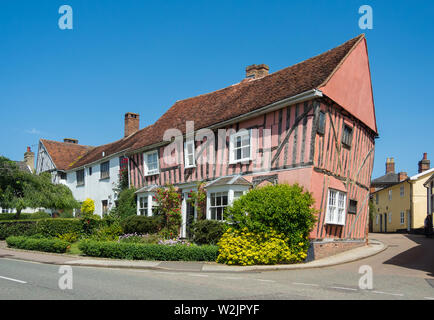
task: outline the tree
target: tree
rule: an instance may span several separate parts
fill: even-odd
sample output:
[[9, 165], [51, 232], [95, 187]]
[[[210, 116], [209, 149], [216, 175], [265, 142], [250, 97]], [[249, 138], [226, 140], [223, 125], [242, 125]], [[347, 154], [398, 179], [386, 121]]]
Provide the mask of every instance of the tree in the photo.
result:
[[16, 208], [16, 219], [19, 219], [21, 212], [26, 208], [42, 208], [62, 210], [67, 209], [71, 209], [79, 207], [78, 203], [74, 198], [71, 191], [67, 186], [60, 184], [52, 184], [50, 173], [44, 173], [40, 175], [36, 175], [20, 170], [14, 162], [4, 157], [0, 157], [0, 206], [7, 208]]

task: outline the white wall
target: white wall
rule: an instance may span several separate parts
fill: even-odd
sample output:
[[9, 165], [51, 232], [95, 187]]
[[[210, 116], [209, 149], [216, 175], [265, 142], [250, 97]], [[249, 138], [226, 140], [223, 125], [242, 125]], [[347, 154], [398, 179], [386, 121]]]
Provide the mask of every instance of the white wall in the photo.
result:
[[49, 155], [42, 143], [40, 141], [39, 145], [37, 158], [36, 173], [39, 174], [42, 172], [55, 170], [56, 168]]
[[108, 211], [115, 205], [116, 195], [113, 190], [117, 186], [119, 179], [119, 157], [114, 157], [110, 159], [110, 178], [108, 179], [100, 180], [100, 163], [108, 161], [106, 160], [92, 165], [92, 175], [89, 177], [89, 166], [85, 166], [85, 185], [77, 187], [76, 174], [77, 170], [73, 171], [67, 172], [67, 177], [66, 184], [71, 190], [75, 199], [81, 202], [88, 198], [92, 199], [95, 203], [95, 214], [102, 216], [102, 200], [108, 200]]

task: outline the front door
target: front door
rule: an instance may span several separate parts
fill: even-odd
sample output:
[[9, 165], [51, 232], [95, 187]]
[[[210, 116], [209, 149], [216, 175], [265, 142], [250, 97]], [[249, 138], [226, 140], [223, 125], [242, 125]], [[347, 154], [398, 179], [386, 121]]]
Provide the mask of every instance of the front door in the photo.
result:
[[193, 221], [194, 223], [195, 215], [195, 208], [189, 200], [189, 198], [190, 188], [189, 191], [187, 191], [183, 192], [182, 211], [182, 215], [181, 236], [183, 238], [190, 238], [191, 236], [191, 228]]
[[380, 214], [380, 232], [383, 232], [383, 215]]
[[384, 213], [384, 232], [387, 232], [387, 213]]

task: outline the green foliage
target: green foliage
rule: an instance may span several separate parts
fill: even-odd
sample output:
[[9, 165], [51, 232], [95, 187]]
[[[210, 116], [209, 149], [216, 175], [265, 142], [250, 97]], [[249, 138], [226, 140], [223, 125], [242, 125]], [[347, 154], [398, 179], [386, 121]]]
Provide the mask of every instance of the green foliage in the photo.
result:
[[192, 226], [192, 240], [197, 244], [203, 245], [204, 244], [209, 244], [216, 245], [224, 233], [226, 228], [225, 224], [221, 222], [213, 220], [200, 220], [195, 222]]
[[63, 212], [59, 212], [58, 217], [59, 218], [64, 218], [62, 219], [69, 218], [74, 218], [74, 216], [72, 212], [68, 211], [61, 211]]
[[114, 224], [102, 226], [95, 230], [91, 236], [90, 239], [100, 241], [113, 241], [118, 240], [119, 236], [122, 234], [122, 230], [121, 226], [117, 223], [112, 223]]
[[141, 216], [133, 215], [135, 216], [130, 216], [123, 220], [122, 220], [120, 224], [122, 228], [123, 233], [126, 234], [136, 233], [141, 234], [154, 234], [158, 232], [162, 229], [163, 225], [163, 217], [160, 215], [149, 217], [145, 216]]
[[259, 233], [248, 232], [247, 228], [240, 231], [229, 228], [218, 243], [219, 247], [219, 255], [216, 262], [237, 265], [251, 265], [289, 263], [301, 262], [305, 259], [307, 255], [305, 242], [300, 242], [297, 248], [291, 249], [288, 244], [289, 240], [283, 234], [279, 234], [274, 231], [270, 231]]
[[[32, 214], [30, 213], [21, 213], [19, 218], [20, 220], [33, 219], [40, 219], [51, 218], [51, 215], [47, 213], [41, 211]], [[0, 221], [7, 220], [16, 220], [16, 214], [12, 213], [0, 213]]]
[[15, 220], [13, 221], [0, 221], [0, 240], [3, 240], [10, 236], [28, 236], [36, 234], [37, 230], [36, 226], [37, 224], [37, 220]]
[[10, 247], [27, 250], [34, 250], [46, 252], [65, 253], [70, 245], [67, 241], [62, 240], [54, 238], [53, 239], [39, 238], [20, 236], [11, 236], [6, 239], [6, 244]]
[[173, 238], [178, 236], [182, 220], [181, 213], [181, 196], [175, 189], [174, 185], [169, 185], [164, 188], [160, 188], [156, 190], [155, 199], [160, 213], [164, 218], [165, 225], [164, 226], [166, 235], [173, 234]]
[[119, 242], [132, 243], [138, 243], [157, 244], [161, 240], [160, 236], [157, 234], [146, 234], [142, 235], [136, 234], [125, 234], [121, 236], [120, 235]]
[[21, 170], [18, 167], [14, 162], [4, 157], [0, 157], [0, 207], [9, 208], [14, 208], [17, 210], [16, 217], [18, 219], [22, 211], [26, 208], [34, 208], [63, 209], [70, 209], [78, 207], [77, 201], [73, 198], [71, 190], [66, 186], [62, 184], [52, 184], [50, 173], [45, 173], [38, 176]]
[[57, 238], [61, 240], [63, 240], [70, 243], [74, 243], [74, 242], [78, 241], [78, 240], [80, 236], [77, 232], [68, 232], [70, 233], [61, 234], [57, 235]]
[[110, 212], [109, 215], [119, 220], [122, 220], [126, 218], [137, 214], [137, 210], [136, 195], [135, 196], [136, 188], [128, 188], [123, 190], [119, 192], [117, 204]]
[[81, 212], [83, 217], [85, 217], [92, 216], [95, 210], [95, 205], [93, 200], [88, 198], [82, 203], [81, 208]]
[[89, 235], [98, 228], [104, 225], [103, 220], [85, 219], [63, 219], [59, 218], [55, 219], [49, 218], [51, 219], [31, 220], [22, 220], [0, 221], [0, 239], [4, 239], [10, 236], [30, 236], [36, 234], [40, 234], [46, 237], [57, 237], [58, 235], [62, 235], [70, 233], [76, 233], [80, 235]]
[[205, 187], [206, 183], [202, 182], [198, 182], [197, 185], [197, 191], [190, 190], [189, 197], [188, 201], [195, 207], [197, 214], [197, 220], [202, 220], [206, 218], [207, 193]]
[[140, 260], [176, 261], [215, 261], [218, 255], [218, 246], [193, 246], [180, 245], [170, 246], [154, 244], [123, 243], [113, 242], [100, 242], [89, 240], [84, 240], [79, 243], [79, 248], [85, 255], [97, 257], [121, 259]]
[[288, 239], [288, 243], [291, 249], [297, 247], [300, 242], [304, 243], [315, 223], [315, 211], [313, 208], [314, 200], [312, 196], [309, 192], [304, 192], [302, 187], [297, 184], [291, 186], [286, 184], [272, 185], [252, 190], [235, 201], [225, 214], [225, 218], [232, 227], [237, 230], [243, 230], [245, 227], [250, 232], [258, 234], [263, 234], [274, 230], [277, 234], [282, 234]]
[[43, 235], [47, 236], [56, 237], [60, 234], [61, 235], [69, 233], [75, 233], [80, 234], [83, 229], [83, 222], [79, 219], [65, 219], [58, 218], [54, 219], [49, 219], [39, 220], [37, 223], [37, 227], [36, 232]]

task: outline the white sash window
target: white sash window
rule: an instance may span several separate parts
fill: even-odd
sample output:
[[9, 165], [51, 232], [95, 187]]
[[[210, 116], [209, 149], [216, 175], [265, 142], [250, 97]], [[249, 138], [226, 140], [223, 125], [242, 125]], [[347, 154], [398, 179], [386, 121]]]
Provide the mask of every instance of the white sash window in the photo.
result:
[[326, 218], [325, 220], [327, 225], [328, 224], [345, 225], [346, 211], [346, 193], [337, 190], [329, 189], [328, 196], [328, 201], [327, 205]]

